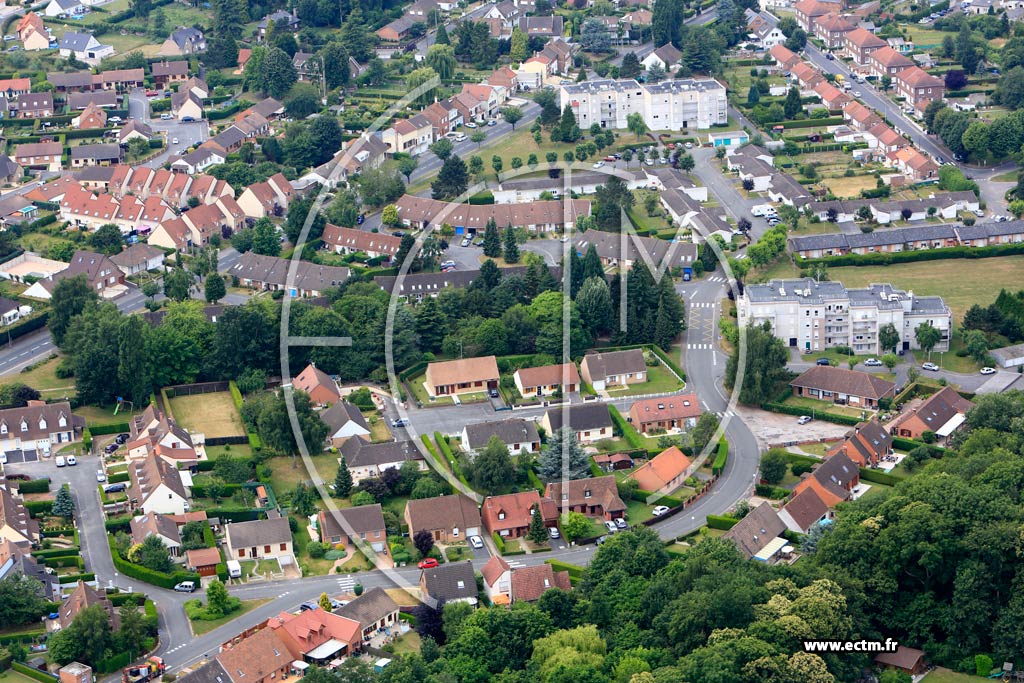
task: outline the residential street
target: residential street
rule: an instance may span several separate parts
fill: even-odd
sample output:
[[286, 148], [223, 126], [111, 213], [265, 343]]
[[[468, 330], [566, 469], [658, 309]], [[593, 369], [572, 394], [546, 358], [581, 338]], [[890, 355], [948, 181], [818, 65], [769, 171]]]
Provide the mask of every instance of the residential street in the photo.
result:
[[136, 119], [148, 124], [153, 128], [154, 132], [164, 134], [167, 147], [161, 154], [143, 164], [151, 168], [161, 168], [171, 154], [180, 154], [186, 149], [194, 145], [197, 146], [209, 138], [209, 125], [206, 120], [184, 123], [175, 119], [163, 120], [158, 117], [154, 119], [150, 117], [149, 102], [144, 89], [135, 87], [128, 95], [129, 118]]

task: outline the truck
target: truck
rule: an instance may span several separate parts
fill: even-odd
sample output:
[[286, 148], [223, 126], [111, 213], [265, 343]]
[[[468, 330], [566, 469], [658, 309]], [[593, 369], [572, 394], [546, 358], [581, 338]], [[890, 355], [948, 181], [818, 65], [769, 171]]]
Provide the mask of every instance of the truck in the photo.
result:
[[122, 678], [122, 683], [146, 683], [163, 675], [166, 669], [166, 665], [161, 657], [151, 656], [143, 662], [123, 669]]
[[844, 84], [845, 80], [844, 76], [841, 74], [836, 74], [835, 79], [836, 84], [840, 85], [841, 86]]
[[692, 267], [684, 266], [683, 269], [683, 281], [691, 281], [693, 276], [693, 271]]

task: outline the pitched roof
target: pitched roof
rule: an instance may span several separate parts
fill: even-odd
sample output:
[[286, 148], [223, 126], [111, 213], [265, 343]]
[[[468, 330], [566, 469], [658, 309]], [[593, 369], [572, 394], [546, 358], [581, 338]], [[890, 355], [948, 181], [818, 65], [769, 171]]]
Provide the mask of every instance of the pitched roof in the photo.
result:
[[243, 522], [236, 522], [226, 525], [226, 537], [231, 548], [235, 549], [251, 547], [259, 545], [291, 542], [292, 538], [287, 516], [268, 519]]
[[896, 422], [894, 427], [898, 428], [898, 426], [915, 417], [928, 426], [930, 431], [937, 431], [957, 414], [966, 414], [975, 404], [960, 396], [953, 387], [946, 386], [933, 394], [915, 409], [911, 412], [903, 414]]
[[[32, 442], [38, 439], [47, 438], [56, 431], [72, 431], [75, 425], [75, 420], [68, 402], [61, 402], [48, 404], [43, 401], [30, 401], [25, 406], [0, 410], [0, 425], [5, 426], [9, 435], [17, 434], [23, 443]], [[62, 418], [65, 422], [65, 426], [59, 426]]]
[[346, 523], [352, 529], [352, 533], [356, 534], [381, 531], [385, 530], [385, 524], [380, 503], [346, 508], [341, 508], [335, 511], [329, 510], [320, 511], [319, 519], [324, 528], [320, 529], [322, 535], [328, 537], [350, 533], [344, 529]]
[[182, 498], [187, 498], [187, 493], [177, 469], [154, 452], [149, 454], [144, 458], [131, 463], [129, 469], [131, 483], [131, 497], [135, 499], [141, 507], [162, 483]]
[[821, 366], [815, 365], [807, 370], [789, 384], [790, 386], [816, 389], [876, 400], [895, 393], [895, 383], [875, 376], [868, 373], [829, 366]]
[[324, 228], [322, 239], [328, 245], [353, 249], [358, 251], [384, 253], [392, 256], [398, 253], [401, 243], [401, 238], [385, 233], [373, 233], [352, 228], [348, 228], [327, 224]]
[[547, 483], [545, 490], [545, 496], [550, 498], [557, 506], [601, 505], [606, 512], [625, 510], [625, 505], [618, 493], [616, 478], [612, 475], [574, 480], [563, 483], [559, 481]]
[[888, 45], [885, 41], [864, 28], [859, 27], [847, 33], [845, 38], [846, 42], [851, 43], [860, 48], [880, 48]]
[[877, 655], [874, 660], [882, 665], [891, 666], [907, 670], [913, 670], [925, 656], [925, 653], [921, 650], [900, 645], [895, 652], [884, 652]]
[[771, 541], [782, 534], [787, 528], [769, 503], [765, 502], [752, 510], [725, 534], [724, 538], [731, 540], [748, 560], [755, 555]]
[[659, 491], [675, 479], [686, 472], [692, 461], [676, 446], [671, 446], [632, 472], [628, 477], [638, 483], [640, 489], [646, 491]]
[[299, 375], [294, 378], [293, 383], [294, 388], [309, 394], [318, 389], [325, 390], [330, 393], [335, 400], [340, 399], [340, 393], [336, 384], [329, 375], [318, 368], [312, 362], [302, 370]]
[[586, 354], [583, 360], [593, 381], [600, 381], [610, 376], [623, 375], [629, 373], [646, 372], [646, 367], [643, 351], [639, 349], [628, 349], [623, 351], [595, 352]]
[[505, 572], [511, 572], [511, 567], [501, 556], [493, 555], [484, 566], [481, 571], [482, 576], [486, 585], [493, 586]]
[[130, 520], [130, 525], [132, 538], [135, 543], [142, 543], [147, 536], [154, 535], [161, 536], [176, 543], [181, 542], [178, 526], [171, 517], [155, 513], [138, 515]]
[[539, 201], [527, 203], [482, 205], [451, 203], [405, 194], [395, 204], [400, 216], [404, 221], [417, 222], [427, 221], [433, 223], [440, 215], [450, 225], [483, 230], [492, 217], [498, 226], [524, 227], [534, 225], [562, 225], [567, 220], [575, 222], [579, 216], [588, 216], [592, 213], [590, 200], [552, 201]]
[[571, 427], [575, 431], [585, 431], [611, 427], [612, 423], [607, 406], [599, 402], [553, 407], [548, 409], [545, 413], [552, 430], [556, 431], [564, 425]]
[[[61, 143], [56, 141], [52, 142], [24, 143], [16, 145], [14, 152], [15, 158], [23, 158], [49, 156], [60, 156], [63, 151]], [[55, 183], [51, 183], [43, 187], [48, 187]]]
[[557, 519], [557, 508], [553, 500], [541, 497], [534, 488], [523, 492], [486, 497], [481, 507], [481, 516], [486, 522], [486, 528], [493, 532], [504, 530], [518, 529], [528, 527], [532, 519], [532, 508], [539, 506], [542, 518], [546, 521]]
[[8, 526], [26, 539], [23, 543], [26, 547], [37, 540], [38, 532], [38, 522], [32, 519], [29, 512], [20, 499], [15, 497], [6, 487], [0, 486], [0, 530]]
[[163, 258], [165, 254], [162, 250], [144, 243], [137, 243], [126, 248], [117, 254], [110, 257], [116, 265], [129, 268], [147, 264], [152, 259], [159, 257]]
[[886, 67], [912, 66], [914, 61], [887, 45], [871, 53], [870, 59], [879, 63]]
[[186, 565], [189, 567], [201, 567], [215, 565], [221, 562], [221, 556], [220, 551], [216, 548], [201, 548], [186, 551]]
[[389, 615], [393, 614], [399, 610], [399, 606], [382, 587], [378, 586], [370, 589], [347, 604], [337, 609], [334, 613], [358, 622], [363, 629], [379, 622]]
[[608, 232], [595, 229], [576, 234], [573, 240], [573, 246], [582, 256], [592, 245], [602, 259], [639, 262], [644, 259], [644, 253], [648, 254], [656, 269], [660, 265], [671, 266], [685, 266], [697, 258], [696, 245], [687, 242], [677, 241], [672, 242], [653, 237], [640, 237], [635, 234], [630, 235], [624, 240], [621, 234]]
[[79, 579], [74, 589], [64, 600], [59, 610], [60, 625], [65, 628], [71, 624], [80, 611], [96, 605], [101, 605], [108, 615], [108, 619], [116, 629], [118, 622], [112, 604], [106, 596]]
[[567, 384], [579, 386], [581, 382], [580, 376], [575, 363], [565, 363], [528, 368], [520, 368], [516, 372], [523, 387], [542, 387]]
[[72, 31], [66, 31], [59, 42], [60, 49], [66, 49], [76, 52], [80, 52], [88, 49], [89, 45], [96, 40], [92, 33], [84, 33]]
[[813, 487], [807, 487], [790, 499], [782, 509], [789, 515], [802, 532], [806, 532], [812, 525], [828, 513], [828, 507]]
[[897, 73], [894, 78], [905, 83], [911, 87], [944, 87], [944, 81], [928, 73], [917, 66], [912, 66]]
[[357, 467], [376, 466], [412, 460], [422, 460], [423, 458], [413, 441], [396, 441], [371, 444], [357, 438], [346, 440], [339, 450], [340, 454], [345, 457], [347, 466], [351, 468]]
[[496, 380], [500, 377], [495, 356], [490, 356], [466, 358], [449, 361], [435, 362], [428, 364], [425, 377], [430, 384], [435, 387], [455, 384]]
[[496, 437], [503, 443], [507, 445], [518, 443], [539, 443], [540, 439], [536, 423], [531, 420], [516, 418], [469, 424], [464, 427], [468, 438], [465, 446], [474, 449], [482, 449], [486, 447], [491, 437]]
[[217, 659], [211, 659], [206, 661], [203, 665], [181, 676], [177, 679], [183, 683], [229, 683], [232, 679]]
[[[230, 269], [229, 274], [253, 281], [283, 287], [287, 284], [290, 260], [277, 257], [256, 254], [250, 251], [244, 253]], [[295, 287], [302, 290], [322, 292], [330, 287], [339, 286], [348, 279], [350, 272], [349, 268], [321, 265], [305, 261], [299, 261], [294, 283]]]
[[468, 560], [464, 562], [446, 564], [422, 571], [421, 579], [426, 590], [427, 595], [435, 600], [448, 602], [467, 599], [477, 600], [478, 592], [472, 563]]
[[475, 502], [467, 496], [456, 494], [439, 497], [415, 500], [408, 500], [406, 508], [406, 517], [410, 524], [410, 534], [422, 529], [432, 530], [439, 529], [458, 529], [462, 531], [472, 527], [479, 527], [481, 523], [480, 513]]
[[365, 430], [369, 431], [369, 426], [358, 407], [346, 401], [337, 401], [329, 408], [319, 413], [320, 419], [332, 429], [331, 434], [335, 433], [345, 425], [350, 422], [354, 422]]
[[828, 450], [829, 455], [833, 455], [841, 451], [862, 467], [873, 465], [883, 456], [889, 452], [892, 446], [892, 436], [881, 424], [878, 420], [874, 419], [859, 423], [852, 431], [847, 434], [845, 440]]
[[230, 680], [236, 682], [268, 680], [271, 675], [288, 667], [292, 660], [292, 655], [274, 629], [263, 628], [233, 644], [229, 648], [223, 649], [215, 657], [227, 673]]
[[794, 493], [799, 493], [809, 487], [814, 488], [816, 492], [827, 505], [831, 507], [850, 498], [851, 494], [848, 487], [853, 480], [859, 476], [859, 469], [855, 463], [843, 453], [838, 453], [814, 468], [812, 472], [800, 481], [794, 489]]
[[532, 566], [515, 568], [512, 572], [511, 579], [511, 596], [513, 601], [534, 601], [539, 599], [543, 593], [552, 588], [558, 588], [566, 591], [571, 590], [568, 571], [555, 572], [550, 564], [541, 564]]

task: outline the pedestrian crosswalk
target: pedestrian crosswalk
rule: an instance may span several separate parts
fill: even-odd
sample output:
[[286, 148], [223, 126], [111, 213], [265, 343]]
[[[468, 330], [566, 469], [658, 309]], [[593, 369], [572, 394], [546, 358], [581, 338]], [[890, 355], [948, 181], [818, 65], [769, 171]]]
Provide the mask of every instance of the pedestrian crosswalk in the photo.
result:
[[345, 575], [347, 576], [337, 578], [338, 591], [341, 593], [350, 593], [354, 591], [355, 582], [351, 575]]
[[690, 308], [715, 308], [717, 304], [714, 302], [692, 302], [689, 304]]
[[711, 276], [707, 279], [712, 282], [720, 283], [724, 283], [728, 282], [728, 279], [722, 276], [716, 276]]
[[688, 349], [697, 350], [705, 350], [713, 348], [713, 345], [710, 343], [688, 343], [687, 346]]
[[507, 564], [512, 568], [515, 568], [525, 566], [522, 561], [514, 560], [506, 560]]

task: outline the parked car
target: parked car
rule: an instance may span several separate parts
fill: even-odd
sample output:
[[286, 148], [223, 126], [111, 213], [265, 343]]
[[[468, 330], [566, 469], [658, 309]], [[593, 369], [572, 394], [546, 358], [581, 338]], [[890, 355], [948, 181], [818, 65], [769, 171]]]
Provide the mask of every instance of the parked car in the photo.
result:
[[109, 455], [115, 452], [119, 447], [117, 443], [111, 443], [104, 448], [104, 452]]
[[177, 145], [175, 144], [179, 144], [179, 140], [177, 137], [173, 137], [171, 143]]
[[299, 608], [300, 612], [311, 611], [317, 609], [318, 604], [313, 602], [308, 601], [300, 604]]
[[66, 458], [66, 462], [68, 466], [73, 466], [77, 465], [77, 460], [75, 456], [73, 455], [68, 455]]
[[57, 456], [55, 460], [55, 463], [57, 467], [64, 467], [66, 463], [64, 457], [62, 456]]
[[653, 508], [652, 511], [652, 516], [661, 516], [667, 513], [671, 509], [667, 506], [663, 505], [660, 505]]
[[103, 469], [99, 469], [98, 471], [97, 469], [97, 481], [100, 482], [104, 482], [106, 481], [106, 477], [105, 473]]
[[121, 117], [117, 116], [113, 116], [108, 119], [109, 124], [110, 123], [120, 123], [124, 120]]
[[172, 119], [172, 115], [168, 113], [163, 113], [159, 116], [161, 120], [168, 120]]
[[876, 367], [884, 365], [881, 360], [874, 358], [870, 358], [863, 362], [865, 366]]
[[490, 389], [489, 389], [488, 393], [491, 398], [499, 398], [500, 394], [497, 388], [492, 388]]
[[548, 531], [550, 539], [560, 539], [560, 534], [559, 529], [556, 527], [549, 527]]
[[425, 558], [418, 563], [418, 567], [421, 569], [435, 568], [438, 567], [438, 561], [434, 558]]
[[109, 484], [104, 487], [104, 493], [116, 493], [125, 491], [127, 487], [125, 483], [121, 482], [122, 483], [117, 483]]
[[446, 260], [440, 264], [441, 269], [442, 268], [453, 268], [457, 266], [456, 262], [452, 260]]
[[195, 582], [191, 581], [186, 581], [178, 583], [174, 587], [175, 592], [185, 592], [190, 593], [195, 592], [196, 588]]
[[475, 549], [484, 549], [484, 542], [480, 536], [471, 536], [469, 539], [470, 545]]
[[939, 366], [931, 362], [926, 362], [922, 364], [922, 369], [930, 371], [936, 371], [940, 370]]
[[826, 358], [818, 358], [816, 361], [816, 365], [821, 366], [827, 366], [831, 365], [830, 359]]
[[689, 141], [687, 141], [684, 145], [685, 148], [688, 149], [692, 149], [693, 147], [693, 143]]
[[391, 421], [391, 426], [395, 428], [406, 427], [409, 425], [409, 421], [404, 418], [397, 418]]
[[814, 419], [810, 416], [804, 415], [799, 417], [797, 421], [799, 425], [804, 425], [808, 423]]
[[462, 133], [458, 133], [455, 137], [455, 141], [458, 142], [466, 141], [467, 137], [466, 135]]
[[602, 168], [605, 164], [606, 163], [602, 160], [597, 162], [593, 164], [593, 168], [597, 169]]
[[615, 525], [618, 529], [628, 529], [628, 524], [625, 519], [620, 517], [613, 520]]
[[338, 609], [348, 604], [351, 601], [343, 600], [338, 600], [330, 597], [330, 601], [332, 610]]
[[983, 375], [991, 375], [996, 373], [997, 372], [995, 368], [989, 367], [985, 367], [981, 368], [980, 373]]
[[467, 236], [461, 241], [460, 246], [465, 247], [471, 246], [470, 245], [472, 241], [472, 238]]
[[489, 128], [490, 127], [497, 125], [497, 121], [494, 119], [489, 119], [486, 124]]
[[464, 124], [467, 128], [474, 129], [478, 127], [476, 123], [475, 123], [471, 121]]
[[614, 522], [610, 521], [604, 521], [604, 525], [610, 535], [617, 532], [618, 528]]

